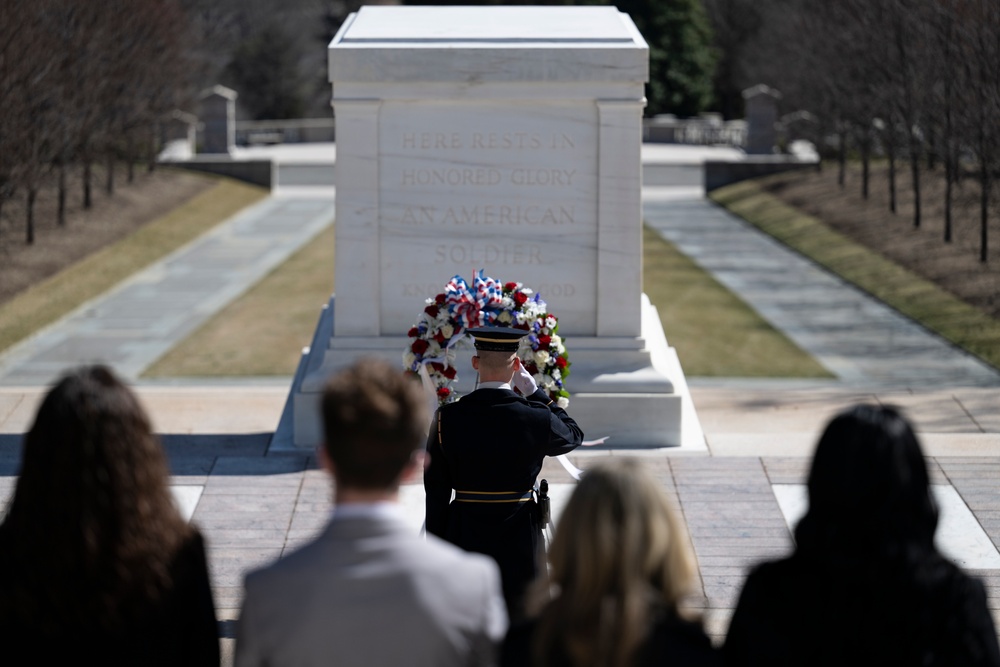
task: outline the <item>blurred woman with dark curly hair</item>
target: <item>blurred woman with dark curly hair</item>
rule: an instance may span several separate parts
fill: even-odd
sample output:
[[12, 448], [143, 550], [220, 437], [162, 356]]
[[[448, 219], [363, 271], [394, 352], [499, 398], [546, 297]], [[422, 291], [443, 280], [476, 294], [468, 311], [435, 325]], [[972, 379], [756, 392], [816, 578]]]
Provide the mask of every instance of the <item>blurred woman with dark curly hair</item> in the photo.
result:
[[729, 629], [724, 652], [728, 666], [797, 666], [892, 665], [902, 667], [1000, 666], [1000, 652], [983, 585], [966, 575], [940, 554], [933, 543], [938, 516], [922, 451], [910, 424], [895, 408], [858, 404], [832, 419], [818, 443], [808, 480], [809, 511], [795, 529], [796, 548], [789, 558], [760, 565], [747, 578]]
[[219, 657], [218, 633], [202, 538], [180, 515], [169, 492], [166, 458], [135, 395], [107, 367], [97, 366], [78, 369], [64, 376], [45, 398], [24, 441], [22, 466], [12, 503], [0, 528], [0, 641], [5, 657], [19, 656], [30, 664], [85, 663], [108, 665], [218, 665]]
[[659, 482], [635, 459], [617, 457], [588, 469], [573, 493], [560, 518], [549, 553], [549, 576], [543, 575], [532, 588], [531, 621], [512, 627], [503, 647], [502, 666], [569, 667], [631, 667], [658, 665], [689, 667], [717, 665], [721, 661], [699, 622], [686, 618], [680, 607], [695, 574], [695, 563], [685, 532]]

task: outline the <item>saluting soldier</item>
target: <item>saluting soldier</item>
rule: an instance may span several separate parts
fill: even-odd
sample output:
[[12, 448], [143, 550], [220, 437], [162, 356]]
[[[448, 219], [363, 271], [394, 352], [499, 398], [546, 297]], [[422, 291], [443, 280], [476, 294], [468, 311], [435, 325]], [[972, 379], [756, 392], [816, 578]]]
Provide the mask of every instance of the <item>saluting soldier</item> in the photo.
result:
[[484, 327], [467, 331], [475, 338], [476, 355], [471, 360], [480, 377], [477, 389], [453, 403], [440, 407], [431, 426], [427, 446], [430, 462], [424, 476], [426, 495], [426, 530], [468, 551], [486, 554], [494, 558], [500, 567], [504, 596], [512, 619], [520, 616], [524, 590], [536, 574], [542, 541], [540, 516], [532, 494], [544, 457], [565, 454], [583, 443], [583, 434], [577, 423], [542, 390], [522, 365], [516, 353], [525, 330], [501, 327]]

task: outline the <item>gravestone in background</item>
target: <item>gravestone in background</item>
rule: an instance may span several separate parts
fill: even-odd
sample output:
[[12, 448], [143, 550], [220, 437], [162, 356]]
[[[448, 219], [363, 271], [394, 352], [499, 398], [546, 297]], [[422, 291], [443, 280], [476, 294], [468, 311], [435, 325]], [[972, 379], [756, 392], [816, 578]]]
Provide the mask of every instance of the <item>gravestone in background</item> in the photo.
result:
[[205, 154], [230, 154], [235, 146], [235, 101], [238, 95], [235, 91], [220, 85], [216, 85], [202, 92], [199, 98], [199, 111], [198, 115], [201, 125], [201, 140], [197, 152]]
[[[680, 444], [681, 399], [669, 375], [682, 380], [674, 351], [667, 346], [655, 311], [642, 294], [641, 162], [640, 152], [643, 87], [648, 75], [648, 47], [628, 16], [611, 7], [366, 7], [349, 17], [329, 47], [329, 69], [337, 127], [335, 299], [331, 301], [293, 387], [295, 444], [307, 446], [319, 441], [317, 400], [327, 375], [365, 354], [381, 355], [399, 365], [408, 340], [405, 335], [425, 305], [457, 273], [470, 281], [478, 268], [499, 281], [519, 281], [540, 293], [559, 320], [572, 363], [570, 411], [590, 437], [612, 436], [611, 445], [656, 446]], [[472, 389], [475, 375], [463, 357], [459, 368], [461, 393]]]
[[778, 102], [781, 98], [781, 93], [763, 84], [759, 84], [743, 91], [747, 129], [746, 152], [750, 154], [762, 154], [769, 155], [774, 153], [777, 138]]

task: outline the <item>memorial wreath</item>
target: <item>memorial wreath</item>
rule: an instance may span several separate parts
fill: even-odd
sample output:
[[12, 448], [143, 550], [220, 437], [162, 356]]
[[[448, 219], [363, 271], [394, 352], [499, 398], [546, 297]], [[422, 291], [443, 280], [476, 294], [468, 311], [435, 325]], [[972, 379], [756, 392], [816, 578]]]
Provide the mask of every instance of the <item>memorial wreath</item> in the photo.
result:
[[408, 332], [409, 342], [403, 356], [404, 367], [421, 376], [425, 383], [434, 387], [439, 404], [451, 403], [459, 398], [454, 386], [458, 378], [454, 364], [458, 349], [470, 347], [466, 334], [466, 329], [490, 325], [507, 326], [528, 331], [517, 353], [524, 366], [534, 377], [538, 386], [563, 408], [568, 405], [570, 394], [565, 388], [564, 381], [569, 374], [570, 364], [566, 348], [558, 332], [558, 318], [547, 311], [547, 305], [540, 295], [518, 282], [499, 283], [481, 270], [474, 276], [472, 288], [457, 274], [446, 285], [443, 292], [426, 300], [426, 306], [415, 324]]

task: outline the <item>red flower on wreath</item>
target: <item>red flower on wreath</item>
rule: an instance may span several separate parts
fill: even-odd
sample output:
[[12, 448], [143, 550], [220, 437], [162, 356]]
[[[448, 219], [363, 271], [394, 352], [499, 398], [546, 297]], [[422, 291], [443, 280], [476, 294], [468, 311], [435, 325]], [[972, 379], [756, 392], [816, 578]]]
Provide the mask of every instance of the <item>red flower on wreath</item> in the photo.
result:
[[[415, 325], [406, 332], [410, 342], [403, 356], [404, 366], [411, 372], [419, 372], [425, 381], [429, 379], [439, 403], [444, 404], [455, 401], [459, 394], [453, 386], [457, 379], [457, 370], [452, 364], [456, 354], [455, 344], [469, 346], [468, 338], [464, 338], [464, 328], [489, 324], [498, 319], [505, 324], [533, 334], [529, 339], [532, 344], [519, 351], [519, 356], [526, 369], [533, 375], [552, 400], [564, 403], [570, 396], [564, 385], [570, 364], [561, 345], [553, 345], [558, 333], [557, 319], [547, 311], [547, 306], [540, 296], [517, 281], [502, 283], [487, 277], [481, 269], [476, 274], [471, 288], [461, 276], [456, 275], [447, 283], [444, 292], [427, 299]], [[432, 359], [425, 357], [432, 348], [436, 357]], [[539, 363], [535, 360], [535, 355], [546, 361]]]
[[449, 380], [454, 380], [457, 375], [457, 369], [453, 366], [446, 366], [439, 362], [431, 362], [429, 365], [431, 369], [438, 373], [439, 373]]

